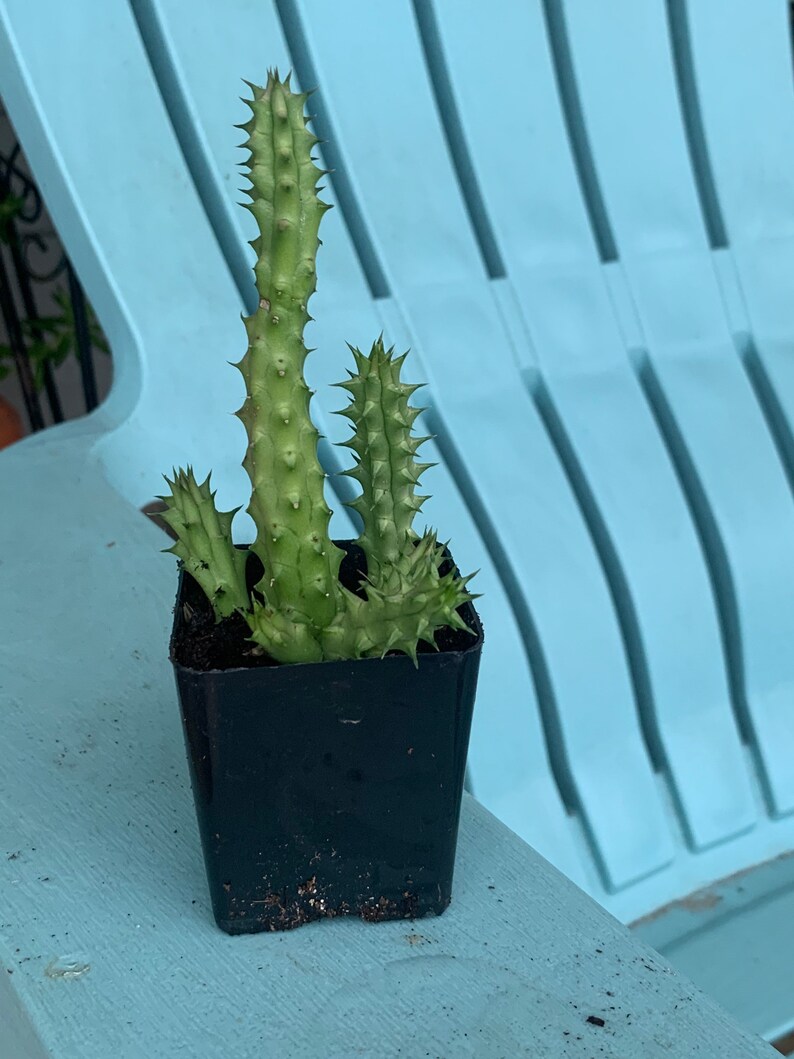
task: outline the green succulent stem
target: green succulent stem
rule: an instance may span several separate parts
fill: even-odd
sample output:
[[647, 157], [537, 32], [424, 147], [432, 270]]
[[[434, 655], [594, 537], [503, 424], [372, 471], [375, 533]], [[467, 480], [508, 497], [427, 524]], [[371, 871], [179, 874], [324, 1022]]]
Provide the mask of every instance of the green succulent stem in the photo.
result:
[[382, 657], [391, 650], [405, 652], [417, 663], [417, 645], [423, 641], [436, 648], [435, 635], [442, 626], [465, 630], [465, 623], [458, 613], [460, 606], [474, 598], [465, 588], [471, 577], [461, 578], [454, 569], [442, 576], [439, 571], [444, 559], [444, 546], [439, 544], [433, 532], [428, 530], [418, 541], [409, 543], [405, 551], [387, 573], [383, 567], [377, 584], [368, 579], [365, 583], [366, 600], [346, 592], [345, 598], [346, 610], [324, 631], [322, 645], [325, 658]]
[[421, 411], [408, 403], [416, 387], [400, 378], [405, 355], [397, 356], [378, 339], [367, 356], [352, 346], [355, 368], [342, 385], [351, 397], [344, 411], [354, 430], [346, 445], [354, 452], [355, 465], [346, 473], [360, 483], [361, 495], [350, 504], [362, 517], [363, 530], [358, 541], [366, 560], [367, 574], [356, 595], [338, 581], [342, 554], [329, 537], [330, 510], [325, 498], [325, 476], [318, 457], [318, 434], [310, 415], [311, 394], [304, 377], [309, 300], [315, 291], [320, 222], [329, 205], [318, 199], [320, 171], [311, 153], [318, 141], [307, 127], [306, 94], [292, 93], [289, 82], [270, 72], [264, 89], [251, 84], [250, 118], [242, 127], [247, 134], [250, 209], [260, 232], [253, 241], [258, 307], [244, 322], [249, 344], [238, 366], [246, 385], [246, 398], [238, 413], [249, 439], [243, 463], [253, 488], [248, 509], [257, 530], [251, 549], [262, 563], [265, 574], [250, 593], [245, 583], [247, 553], [233, 546], [231, 527], [234, 512], [218, 512], [208, 479], [199, 485], [190, 469], [173, 473], [164, 518], [178, 536], [172, 550], [206, 593], [219, 620], [239, 611], [245, 616], [254, 642], [281, 664], [381, 656], [392, 650], [405, 652], [416, 661], [420, 641], [435, 646], [435, 635], [441, 627], [466, 628], [458, 609], [473, 598], [456, 570], [441, 574], [446, 552], [431, 530], [418, 537], [412, 524], [426, 497], [418, 493], [421, 475], [431, 464], [419, 462], [416, 453], [426, 438], [413, 436], [413, 426]]
[[409, 398], [420, 387], [402, 382], [401, 370], [406, 354], [395, 358], [393, 348], [386, 350], [381, 336], [373, 345], [368, 357], [351, 346], [356, 368], [347, 381], [339, 384], [351, 395], [350, 404], [338, 413], [348, 418], [354, 427], [353, 436], [343, 444], [355, 452], [355, 466], [343, 473], [359, 482], [362, 494], [349, 504], [362, 517], [363, 531], [358, 541], [366, 556], [369, 578], [375, 585], [390, 567], [399, 563], [413, 538], [412, 523], [427, 497], [418, 495], [416, 489], [422, 473], [433, 464], [417, 462], [416, 453], [426, 438], [412, 436], [413, 424], [423, 409], [410, 406]]
[[258, 586], [270, 610], [317, 633], [332, 621], [338, 609], [338, 571], [342, 553], [332, 544], [328, 530], [331, 513], [324, 495], [325, 476], [317, 455], [318, 433], [310, 418], [310, 393], [302, 371], [307, 353], [302, 334], [309, 319], [308, 302], [315, 289], [319, 223], [328, 206], [319, 200], [316, 186], [323, 172], [313, 163], [312, 150], [317, 141], [306, 125], [304, 114], [306, 95], [294, 93], [272, 73], [264, 90], [252, 85], [251, 117], [244, 127], [248, 134], [251, 209], [260, 231], [252, 244], [257, 255], [255, 271], [259, 302], [254, 314], [245, 319], [249, 347], [239, 366], [246, 383], [247, 397], [239, 414], [249, 438], [244, 463], [253, 491], [248, 509], [258, 530], [252, 549], [264, 566], [265, 576]]
[[215, 495], [210, 486], [210, 476], [200, 485], [195, 478], [192, 468], [185, 470], [173, 471], [173, 480], [165, 479], [170, 488], [170, 495], [160, 497], [168, 507], [161, 517], [177, 535], [177, 541], [168, 551], [178, 556], [209, 598], [218, 621], [238, 610], [248, 610], [250, 606], [245, 575], [247, 552], [234, 547], [231, 534], [231, 524], [237, 509], [227, 512], [218, 511], [215, 504]]

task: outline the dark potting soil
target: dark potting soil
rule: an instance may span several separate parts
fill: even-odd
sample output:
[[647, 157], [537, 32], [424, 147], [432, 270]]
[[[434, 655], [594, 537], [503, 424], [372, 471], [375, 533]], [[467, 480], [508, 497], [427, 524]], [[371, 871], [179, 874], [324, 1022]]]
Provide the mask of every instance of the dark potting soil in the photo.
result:
[[[181, 620], [177, 622], [172, 642], [173, 659], [180, 664], [198, 671], [267, 667], [280, 664], [265, 653], [259, 653], [249, 638], [249, 628], [243, 617], [237, 613], [216, 623], [211, 605], [203, 591], [191, 575], [184, 573], [184, 599]], [[362, 595], [361, 582], [367, 570], [362, 551], [353, 542], [334, 542], [345, 551], [340, 570], [340, 582], [348, 589]], [[460, 651], [470, 646], [474, 637], [472, 632], [442, 628], [436, 633], [436, 643], [439, 651]], [[263, 572], [261, 561], [250, 553], [247, 568], [249, 589], [261, 579]], [[433, 647], [420, 641], [418, 653], [433, 653]], [[442, 573], [449, 568], [449, 564], [443, 564]]]
[[334, 907], [322, 896], [323, 888], [314, 876], [296, 888], [296, 892], [288, 897], [285, 891], [266, 894], [264, 898], [248, 902], [231, 898], [229, 918], [240, 926], [236, 933], [265, 931], [276, 932], [293, 929], [318, 920], [357, 915], [368, 924], [396, 920], [414, 920], [428, 914], [441, 914], [450, 902], [430, 912], [421, 911], [417, 895], [406, 890], [397, 901], [386, 897], [372, 898], [352, 906], [344, 900]]

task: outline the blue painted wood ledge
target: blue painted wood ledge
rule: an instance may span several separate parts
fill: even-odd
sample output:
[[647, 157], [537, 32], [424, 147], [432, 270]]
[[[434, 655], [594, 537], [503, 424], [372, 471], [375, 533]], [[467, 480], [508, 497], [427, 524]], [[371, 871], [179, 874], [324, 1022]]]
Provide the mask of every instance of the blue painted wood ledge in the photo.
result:
[[[3, 1059], [140, 1059], [159, 1056], [252, 1057], [436, 1056], [493, 1059], [504, 1056], [720, 1057], [742, 1059], [772, 1055], [767, 1045], [738, 1027], [727, 1014], [469, 797], [465, 802], [453, 905], [442, 918], [374, 925], [346, 920], [308, 926], [288, 934], [229, 938], [214, 927], [209, 906], [166, 644], [174, 585], [171, 559], [160, 554], [161, 533], [107, 485], [86, 473], [86, 439], [62, 440], [56, 460], [48, 446], [21, 446], [2, 455], [0, 670], [2, 675], [3, 752], [0, 764], [0, 962], [0, 1010]], [[117, 630], [96, 658], [85, 648], [92, 629], [113, 622]], [[57, 527], [34, 516], [42, 494], [59, 514]]]

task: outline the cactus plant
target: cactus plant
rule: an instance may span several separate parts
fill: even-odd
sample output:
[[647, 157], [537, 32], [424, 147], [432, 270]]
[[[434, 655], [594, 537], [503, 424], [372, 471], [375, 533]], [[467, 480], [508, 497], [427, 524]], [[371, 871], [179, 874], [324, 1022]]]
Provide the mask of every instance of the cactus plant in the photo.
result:
[[242, 127], [247, 134], [250, 209], [260, 230], [253, 243], [258, 306], [244, 321], [249, 347], [238, 365], [248, 393], [238, 414], [249, 436], [244, 465], [252, 484], [249, 511], [257, 530], [251, 550], [261, 562], [265, 574], [250, 592], [245, 583], [246, 552], [232, 546], [232, 513], [217, 512], [208, 479], [200, 486], [190, 469], [173, 473], [165, 518], [179, 539], [173, 548], [207, 595], [219, 621], [237, 611], [245, 616], [254, 642], [277, 662], [290, 663], [385, 655], [389, 650], [401, 650], [415, 659], [420, 640], [435, 646], [435, 634], [441, 627], [466, 628], [457, 609], [473, 597], [456, 571], [441, 573], [445, 550], [431, 530], [418, 537], [412, 525], [424, 499], [416, 490], [426, 465], [416, 455], [425, 438], [413, 436], [412, 427], [421, 410], [411, 406], [408, 398], [417, 389], [400, 378], [405, 355], [397, 357], [378, 339], [367, 356], [351, 346], [356, 369], [342, 385], [351, 397], [343, 412], [355, 429], [346, 445], [354, 451], [355, 466], [345, 472], [359, 483], [362, 493], [351, 503], [364, 523], [358, 543], [365, 557], [367, 574], [357, 594], [338, 580], [343, 553], [329, 538], [330, 511], [324, 493], [325, 475], [318, 457], [318, 433], [310, 417], [311, 393], [304, 378], [304, 329], [309, 320], [308, 303], [315, 289], [319, 225], [328, 205], [320, 200], [318, 182], [323, 175], [311, 153], [317, 142], [305, 115], [306, 94], [291, 92], [290, 81], [270, 72], [264, 89], [251, 84], [250, 118]]

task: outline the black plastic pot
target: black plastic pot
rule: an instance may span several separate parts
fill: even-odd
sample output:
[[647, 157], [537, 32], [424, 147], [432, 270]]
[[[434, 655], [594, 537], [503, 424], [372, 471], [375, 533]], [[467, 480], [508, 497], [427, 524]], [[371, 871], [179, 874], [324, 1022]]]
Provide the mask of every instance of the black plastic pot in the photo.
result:
[[187, 574], [180, 575], [172, 651], [196, 807], [215, 919], [230, 934], [289, 929], [320, 918], [350, 913], [372, 921], [440, 914], [449, 905], [466, 758], [483, 635], [479, 619], [470, 604], [461, 611], [472, 634], [457, 634], [449, 649], [419, 655], [418, 669], [404, 654], [375, 659], [201, 671], [181, 665], [173, 649], [184, 617], [183, 602], [197, 586]]

